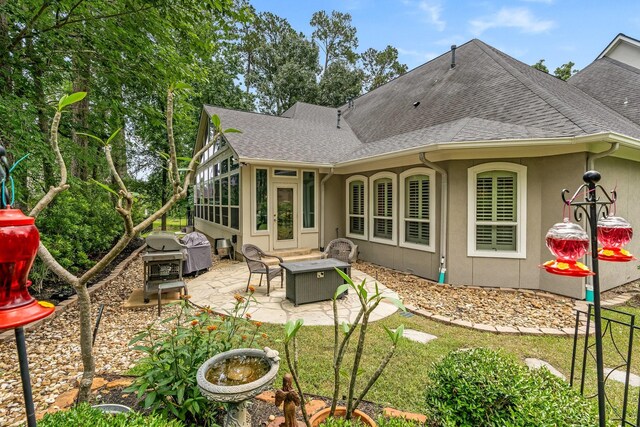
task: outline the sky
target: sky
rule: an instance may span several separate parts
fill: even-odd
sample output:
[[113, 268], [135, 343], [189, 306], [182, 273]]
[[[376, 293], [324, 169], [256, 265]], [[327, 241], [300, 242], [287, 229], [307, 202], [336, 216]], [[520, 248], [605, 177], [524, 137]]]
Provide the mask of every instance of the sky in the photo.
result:
[[269, 11], [287, 19], [294, 28], [310, 36], [312, 31], [309, 22], [313, 13], [318, 10], [349, 12], [357, 32], [360, 52], [372, 47], [380, 50], [390, 44], [398, 49], [400, 60], [412, 69], [448, 51], [452, 44], [459, 45], [476, 38], [528, 64], [533, 64], [543, 58], [551, 73], [557, 67], [569, 61], [575, 62], [574, 69], [581, 69], [592, 63], [619, 32], [640, 40], [640, 0], [514, 0], [510, 1], [434, 0], [250, 0], [258, 12]]

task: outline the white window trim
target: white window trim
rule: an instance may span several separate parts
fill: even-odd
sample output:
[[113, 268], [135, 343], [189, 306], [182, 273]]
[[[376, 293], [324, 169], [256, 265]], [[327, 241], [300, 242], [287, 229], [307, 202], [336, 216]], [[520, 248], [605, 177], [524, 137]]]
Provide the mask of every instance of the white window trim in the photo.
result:
[[[346, 180], [345, 187], [346, 201], [345, 205], [346, 209], [346, 222], [345, 233], [347, 237], [360, 240], [367, 240], [368, 236], [368, 178], [363, 175], [353, 175]], [[363, 181], [364, 201], [364, 213], [363, 217], [364, 221], [364, 231], [363, 235], [350, 233], [350, 195], [349, 186], [352, 181]]]
[[[299, 178], [300, 198], [301, 201], [300, 206], [300, 212], [299, 217], [300, 229], [301, 233], [307, 233], [318, 232], [319, 212], [319, 205], [318, 176], [319, 174], [317, 170], [309, 169], [302, 169], [299, 174]], [[314, 227], [306, 228], [304, 226], [304, 172], [310, 172], [314, 173]]]
[[[478, 165], [468, 169], [468, 221], [467, 234], [468, 238], [467, 247], [467, 256], [474, 257], [526, 259], [526, 231], [527, 221], [526, 217], [527, 209], [526, 201], [527, 197], [527, 167], [519, 164], [504, 162], [493, 162]], [[516, 200], [517, 206], [517, 214], [516, 251], [498, 251], [480, 250], [476, 249], [476, 179], [478, 174], [489, 171], [497, 171], [502, 170], [516, 173], [517, 177], [517, 196]]]
[[[251, 198], [251, 217], [252, 235], [270, 235], [271, 229], [269, 218], [271, 199], [269, 195], [271, 180], [269, 167], [252, 166], [251, 175], [252, 173]], [[267, 171], [267, 230], [257, 230], [256, 214], [257, 206], [257, 194], [256, 187], [257, 179], [256, 175], [258, 169]]]
[[[399, 211], [400, 227], [400, 242], [398, 246], [430, 252], [435, 252], [435, 247], [434, 243], [435, 239], [434, 232], [435, 228], [434, 224], [435, 220], [435, 171], [424, 167], [420, 167], [407, 170], [399, 174], [400, 184], [400, 207]], [[418, 244], [406, 241], [406, 229], [405, 206], [406, 202], [405, 197], [406, 192], [405, 183], [406, 178], [414, 175], [427, 175], [429, 178], [429, 193], [430, 197], [429, 204], [429, 233], [430, 239], [427, 245]]]
[[[369, 216], [369, 222], [372, 226], [369, 229], [369, 241], [389, 245], [397, 246], [397, 234], [398, 224], [397, 205], [398, 201], [397, 194], [397, 175], [391, 172], [385, 172], [387, 171], [377, 173], [369, 177], [369, 188], [371, 189], [369, 192], [369, 205], [372, 208], [368, 210]], [[392, 222], [392, 239], [385, 239], [374, 237], [374, 190], [374, 182], [382, 178], [390, 178], [392, 185], [392, 214], [391, 218]]]

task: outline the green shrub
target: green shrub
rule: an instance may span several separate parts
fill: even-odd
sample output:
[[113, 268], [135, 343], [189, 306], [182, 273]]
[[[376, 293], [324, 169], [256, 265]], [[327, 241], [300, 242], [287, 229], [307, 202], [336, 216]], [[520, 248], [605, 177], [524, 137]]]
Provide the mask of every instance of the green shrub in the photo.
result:
[[336, 418], [330, 417], [321, 423], [319, 427], [364, 427], [365, 425], [361, 421], [357, 419], [347, 420], [343, 418]]
[[36, 224], [40, 232], [42, 241], [61, 265], [75, 274], [88, 269], [94, 265], [97, 258], [111, 247], [123, 231], [123, 224], [107, 192], [95, 185], [72, 179], [71, 187], [66, 191], [59, 194], [52, 204], [38, 217]]
[[378, 427], [418, 427], [421, 425], [417, 422], [404, 419], [400, 418], [391, 418], [379, 417], [377, 421]]
[[597, 412], [595, 406], [572, 389], [563, 381], [550, 374], [547, 370], [531, 371], [513, 358], [501, 352], [481, 348], [468, 350], [451, 352], [429, 372], [430, 383], [426, 394], [427, 412], [432, 423], [437, 426], [586, 426], [597, 425]]
[[157, 414], [145, 415], [134, 412], [126, 414], [119, 414], [115, 415], [107, 414], [86, 404], [80, 404], [74, 408], [45, 415], [42, 420], [38, 422], [39, 427], [148, 427], [181, 427], [185, 424], [177, 420], [167, 420], [166, 417]]
[[186, 299], [181, 301], [179, 313], [150, 326], [135, 336], [129, 344], [147, 355], [138, 361], [135, 370], [141, 374], [125, 392], [136, 392], [139, 399], [145, 394], [144, 403], [145, 407], [199, 426], [212, 426], [216, 423], [220, 406], [208, 401], [200, 392], [196, 378], [198, 368], [208, 359], [221, 352], [240, 347], [251, 347], [257, 345], [258, 340], [268, 338], [263, 334], [259, 334], [260, 322], [251, 322], [247, 311], [254, 298], [251, 293], [245, 296], [235, 294], [236, 303], [234, 309], [226, 315], [216, 315], [208, 309], [199, 310], [193, 307]]

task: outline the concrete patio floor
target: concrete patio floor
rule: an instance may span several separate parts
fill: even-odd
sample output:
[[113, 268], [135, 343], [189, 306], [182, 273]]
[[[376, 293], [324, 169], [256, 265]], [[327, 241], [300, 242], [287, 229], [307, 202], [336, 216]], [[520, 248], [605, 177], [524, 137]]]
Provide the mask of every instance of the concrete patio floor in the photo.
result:
[[[297, 307], [291, 302], [285, 298], [285, 288], [280, 288], [280, 278], [272, 280], [269, 298], [266, 294], [266, 277], [263, 281], [263, 285], [259, 288], [260, 275], [254, 274], [251, 279], [251, 283], [256, 289], [254, 296], [258, 303], [249, 309], [252, 320], [276, 324], [284, 324], [289, 320], [303, 318], [305, 325], [333, 325], [332, 301], [302, 304]], [[235, 263], [218, 267], [189, 281], [187, 285], [192, 302], [199, 305], [207, 305], [217, 311], [232, 310], [235, 302], [234, 293], [244, 295], [249, 275], [248, 269], [245, 263]], [[352, 290], [346, 298], [338, 300], [338, 311], [341, 323], [344, 321], [353, 322], [359, 310], [360, 305], [355, 294]], [[397, 311], [396, 306], [383, 300], [369, 318], [371, 322], [390, 316]], [[352, 277], [356, 283], [360, 283], [363, 279], [367, 278], [367, 288], [373, 291], [375, 280], [371, 277], [360, 271], [352, 269]], [[399, 298], [396, 293], [379, 283], [379, 290], [385, 296]]]

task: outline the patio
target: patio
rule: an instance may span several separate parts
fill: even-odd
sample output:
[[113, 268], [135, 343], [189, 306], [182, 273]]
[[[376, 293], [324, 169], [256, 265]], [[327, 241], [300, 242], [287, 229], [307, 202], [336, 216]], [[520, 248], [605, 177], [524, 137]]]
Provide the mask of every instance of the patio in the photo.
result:
[[[332, 302], [327, 301], [305, 304], [296, 306], [285, 298], [285, 288], [280, 288], [280, 279], [272, 280], [270, 296], [266, 297], [266, 277], [263, 281], [263, 286], [259, 288], [260, 275], [253, 275], [251, 283], [256, 289], [254, 295], [258, 303], [249, 310], [252, 320], [277, 324], [283, 324], [292, 319], [304, 319], [305, 325], [333, 325]], [[248, 269], [245, 263], [234, 263], [220, 265], [206, 273], [192, 279], [187, 283], [192, 302], [199, 305], [207, 305], [217, 310], [231, 310], [235, 302], [234, 295], [239, 294], [244, 295], [249, 275]], [[340, 318], [340, 323], [344, 321], [353, 322], [358, 312], [360, 305], [353, 291], [345, 298], [338, 300], [338, 310]], [[371, 315], [370, 321], [376, 321], [392, 315], [398, 309], [394, 305], [383, 301]], [[359, 270], [352, 269], [352, 277], [356, 283], [360, 283], [364, 278], [367, 282], [367, 289], [374, 289], [375, 279]], [[380, 291], [383, 295], [398, 298], [397, 294], [386, 287], [382, 283], [378, 283]]]

